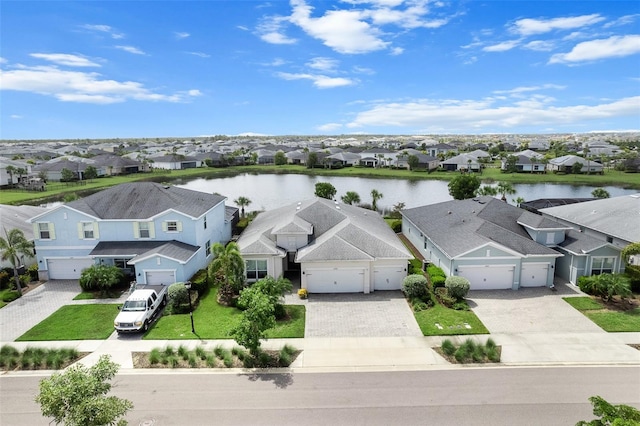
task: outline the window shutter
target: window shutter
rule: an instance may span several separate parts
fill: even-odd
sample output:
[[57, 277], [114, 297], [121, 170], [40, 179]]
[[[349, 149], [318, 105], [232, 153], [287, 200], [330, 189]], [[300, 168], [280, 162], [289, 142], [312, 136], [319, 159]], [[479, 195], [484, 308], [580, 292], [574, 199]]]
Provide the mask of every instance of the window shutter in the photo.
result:
[[164, 221], [163, 223], [162, 221], [162, 230], [165, 232], [169, 231], [168, 230], [168, 222]]
[[78, 234], [78, 238], [82, 240], [83, 238], [84, 240], [84, 235], [83, 224], [84, 223], [80, 222], [77, 224]]
[[151, 238], [155, 238], [155, 226], [154, 222], [150, 222], [149, 225], [149, 237]]
[[177, 221], [177, 230], [178, 232], [182, 232], [182, 223], [181, 221]]
[[34, 238], [38, 240], [42, 239], [40, 237], [40, 235], [39, 227], [38, 223], [33, 223], [33, 228]]
[[139, 223], [137, 222], [133, 222], [134, 237], [135, 239], [139, 239], [140, 237], [139, 227]]
[[99, 239], [99, 227], [98, 222], [93, 222], [94, 237], [95, 239]]
[[55, 228], [53, 223], [49, 222], [48, 225], [50, 235], [50, 239], [53, 240], [55, 239]]

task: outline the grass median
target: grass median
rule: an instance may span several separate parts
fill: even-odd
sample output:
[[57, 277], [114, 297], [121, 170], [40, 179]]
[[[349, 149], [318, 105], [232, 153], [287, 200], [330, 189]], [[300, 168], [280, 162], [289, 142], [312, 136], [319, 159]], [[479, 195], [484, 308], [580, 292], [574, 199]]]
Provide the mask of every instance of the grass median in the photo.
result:
[[640, 332], [640, 307], [634, 307], [630, 304], [627, 306], [622, 305], [626, 309], [621, 309], [619, 304], [615, 308], [596, 298], [586, 296], [584, 297], [568, 297], [562, 298], [569, 304], [588, 318], [605, 331], [610, 332]]

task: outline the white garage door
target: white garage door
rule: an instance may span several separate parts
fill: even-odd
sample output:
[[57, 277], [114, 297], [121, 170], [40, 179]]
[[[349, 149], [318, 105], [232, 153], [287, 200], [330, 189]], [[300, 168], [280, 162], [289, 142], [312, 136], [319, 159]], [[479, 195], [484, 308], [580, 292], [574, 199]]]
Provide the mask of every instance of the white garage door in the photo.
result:
[[48, 259], [47, 264], [49, 279], [79, 279], [81, 275], [82, 270], [92, 266], [94, 263], [93, 259], [89, 258], [72, 258], [70, 259]]
[[364, 269], [306, 269], [307, 289], [309, 293], [364, 293], [364, 278], [365, 274]]
[[465, 277], [470, 281], [470, 289], [474, 290], [497, 289], [511, 289], [513, 283], [515, 266], [511, 265], [503, 265], [499, 266], [468, 266], [458, 267], [459, 273], [458, 275]]
[[374, 290], [398, 290], [402, 288], [402, 283], [407, 274], [405, 267], [374, 267], [373, 276], [374, 274]]
[[521, 277], [521, 281], [520, 285], [523, 287], [538, 287], [545, 286], [547, 283], [549, 264], [539, 264], [541, 263], [529, 264], [523, 263], [522, 266]]
[[146, 283], [156, 285], [168, 285], [172, 284], [176, 282], [175, 277], [175, 271], [148, 271], [145, 273], [146, 277]]

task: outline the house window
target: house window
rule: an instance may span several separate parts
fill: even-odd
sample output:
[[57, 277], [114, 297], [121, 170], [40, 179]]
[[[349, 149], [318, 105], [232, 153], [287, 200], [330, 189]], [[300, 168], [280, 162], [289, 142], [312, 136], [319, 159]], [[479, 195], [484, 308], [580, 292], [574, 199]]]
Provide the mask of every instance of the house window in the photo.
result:
[[150, 226], [149, 222], [139, 222], [139, 237], [142, 238], [150, 238]]
[[246, 260], [246, 264], [247, 280], [257, 280], [263, 278], [267, 276], [267, 260], [265, 259], [263, 260]]
[[592, 262], [591, 275], [609, 274], [613, 273], [613, 270], [615, 261], [615, 257], [593, 257]]
[[167, 231], [170, 232], [177, 232], [178, 230], [178, 223], [175, 221], [171, 221], [167, 222]]
[[127, 267], [127, 259], [114, 259], [114, 265], [119, 268], [122, 269], [126, 269]]
[[554, 244], [555, 240], [555, 233], [551, 232], [548, 232], [546, 236], [546, 244]]
[[82, 234], [84, 239], [93, 239], [94, 237], [94, 227], [92, 222], [83, 222], [82, 225]]
[[211, 252], [211, 245], [210, 241], [207, 241], [205, 246], [206, 254], [207, 257], [210, 256]]
[[51, 235], [49, 227], [49, 223], [38, 223], [39, 238], [42, 239], [51, 239]]

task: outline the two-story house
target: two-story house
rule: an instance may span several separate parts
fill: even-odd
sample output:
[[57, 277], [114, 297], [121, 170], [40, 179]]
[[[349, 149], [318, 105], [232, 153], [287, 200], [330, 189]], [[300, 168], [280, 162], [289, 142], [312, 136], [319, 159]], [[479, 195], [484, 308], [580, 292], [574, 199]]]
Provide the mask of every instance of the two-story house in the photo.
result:
[[28, 220], [33, 224], [35, 244], [40, 275], [45, 279], [77, 279], [85, 268], [95, 264], [116, 265], [140, 283], [165, 284], [187, 280], [200, 269], [206, 267], [212, 259], [211, 246], [219, 242], [224, 244], [231, 239], [231, 222], [225, 207], [225, 197], [151, 182], [137, 182], [118, 185], [89, 196], [52, 209]]

